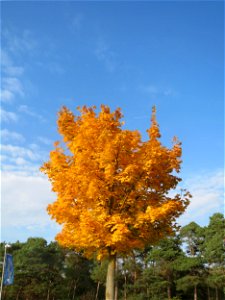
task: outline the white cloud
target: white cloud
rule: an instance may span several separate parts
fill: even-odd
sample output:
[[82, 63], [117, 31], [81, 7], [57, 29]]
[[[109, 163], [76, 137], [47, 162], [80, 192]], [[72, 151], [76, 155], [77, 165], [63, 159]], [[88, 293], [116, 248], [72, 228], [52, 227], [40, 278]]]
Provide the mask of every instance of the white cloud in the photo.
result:
[[18, 115], [13, 112], [4, 110], [3, 108], [0, 108], [1, 119], [3, 123], [4, 122], [8, 123], [12, 121], [14, 122], [18, 121]]
[[26, 158], [30, 160], [35, 161], [40, 160], [42, 157], [41, 153], [38, 152], [28, 148], [29, 147], [24, 148], [26, 147], [15, 146], [10, 144], [4, 145], [5, 144], [1, 145], [1, 149], [3, 153], [7, 153], [8, 156], [12, 158], [16, 158], [21, 157]]
[[4, 89], [0, 91], [0, 96], [1, 102], [10, 103], [11, 103], [14, 98], [14, 94], [9, 90]]
[[1, 132], [1, 137], [3, 141], [10, 141], [14, 140], [12, 141], [23, 142], [25, 140], [23, 136], [23, 135], [20, 134], [16, 132], [10, 131], [7, 129], [2, 129]]
[[193, 197], [189, 206], [186, 211], [180, 219], [179, 222], [184, 225], [192, 221], [194, 221], [200, 225], [207, 225], [209, 218], [213, 213], [218, 212], [222, 212], [224, 208], [224, 170], [218, 170], [214, 172], [206, 172], [199, 175], [195, 175], [189, 179], [185, 180], [183, 184], [187, 190], [189, 190]]
[[26, 114], [32, 117], [39, 119], [41, 121], [45, 121], [45, 119], [39, 114], [33, 111], [26, 105], [20, 105], [18, 111]]
[[39, 173], [40, 164], [35, 164], [24, 158], [20, 157], [18, 157], [10, 158], [4, 155], [1, 155], [2, 167], [2, 171], [5, 172], [16, 172], [16, 174], [20, 174], [23, 175], [28, 173], [32, 175], [35, 175]]
[[2, 172], [2, 221], [3, 227], [12, 226], [37, 226], [41, 227], [50, 224], [50, 217], [47, 215], [46, 208], [49, 203], [52, 202], [55, 196], [51, 191], [50, 186], [48, 180], [40, 175], [31, 175], [24, 173], [24, 174], [13, 172]]
[[[45, 231], [47, 231], [46, 238], [52, 240], [57, 231], [55, 223], [51, 221], [46, 211], [47, 204], [53, 201], [54, 195], [51, 191], [49, 182], [40, 172], [41, 161], [47, 156], [38, 146], [34, 144], [23, 147], [7, 144], [1, 146], [1, 189], [2, 235], [6, 241], [24, 240], [31, 236], [45, 236]], [[7, 137], [8, 133], [9, 132], [5, 131]], [[13, 133], [9, 133], [10, 137]]]
[[34, 144], [23, 147], [17, 145], [7, 144], [1, 144], [1, 167], [2, 171], [16, 172], [19, 174], [28, 174], [33, 175], [40, 174], [39, 168], [44, 163], [42, 162], [48, 159], [48, 153], [42, 150], [38, 145]]

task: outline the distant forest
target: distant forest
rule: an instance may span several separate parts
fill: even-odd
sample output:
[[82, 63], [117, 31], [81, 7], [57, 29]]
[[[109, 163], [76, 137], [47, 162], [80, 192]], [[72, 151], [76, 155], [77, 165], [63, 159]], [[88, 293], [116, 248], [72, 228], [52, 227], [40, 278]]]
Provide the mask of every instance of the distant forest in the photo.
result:
[[[143, 251], [135, 250], [127, 257], [118, 257], [116, 269], [116, 299], [121, 300], [192, 300], [225, 300], [225, 252], [224, 237], [225, 233], [224, 216], [220, 213], [216, 213], [210, 219], [208, 227], [202, 227], [193, 222], [177, 230], [176, 235], [162, 240], [156, 245], [149, 244]], [[56, 242], [47, 243], [45, 239], [31, 237], [24, 243], [17, 241], [6, 251], [13, 255], [15, 276], [13, 285], [3, 286], [2, 300], [104, 300], [105, 284], [107, 265], [107, 261], [88, 260], [73, 250], [60, 247]], [[0, 253], [2, 263], [5, 243], [1, 243]]]

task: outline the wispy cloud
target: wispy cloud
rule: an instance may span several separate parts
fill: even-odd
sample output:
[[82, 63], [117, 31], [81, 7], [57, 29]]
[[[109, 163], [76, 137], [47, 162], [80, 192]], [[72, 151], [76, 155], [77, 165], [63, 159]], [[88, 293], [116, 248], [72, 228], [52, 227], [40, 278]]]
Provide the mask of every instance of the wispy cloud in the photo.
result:
[[218, 170], [213, 172], [205, 172], [199, 175], [193, 175], [191, 178], [184, 181], [184, 185], [191, 193], [193, 197], [189, 206], [184, 214], [180, 219], [180, 223], [183, 225], [193, 221], [201, 225], [205, 225], [211, 215], [216, 212], [223, 212], [224, 206], [224, 170]]
[[1, 138], [3, 142], [6, 141], [25, 142], [25, 138], [19, 133], [12, 131], [11, 131], [7, 129], [2, 129], [1, 132]]
[[35, 112], [30, 108], [26, 105], [20, 105], [18, 109], [19, 112], [26, 114], [34, 118], [36, 118], [40, 120], [41, 121], [45, 121], [44, 117], [39, 114]]
[[7, 111], [2, 108], [0, 108], [0, 113], [2, 122], [8, 123], [10, 122], [14, 122], [18, 121], [18, 115], [16, 113], [9, 111]]
[[0, 94], [1, 102], [11, 103], [14, 98], [20, 96], [18, 97], [23, 97], [24, 95], [24, 88], [22, 83], [21, 76], [24, 72], [24, 68], [19, 66], [15, 66], [13, 63], [12, 59], [9, 55], [5, 50], [2, 50], [1, 55], [1, 61], [2, 79], [1, 90]]
[[25, 96], [27, 91], [24, 86], [24, 82], [25, 62], [23, 66], [15, 62], [18, 61], [27, 61], [20, 58], [26, 57], [33, 56], [37, 48], [38, 44], [34, 38], [32, 32], [28, 30], [19, 31], [15, 28], [4, 28], [2, 31], [2, 39], [1, 62], [2, 77], [1, 94], [1, 102], [6, 103], [12, 103], [14, 99]]
[[16, 66], [13, 62], [12, 58], [9, 55], [3, 48], [1, 51], [1, 66], [2, 72], [6, 74], [6, 75], [11, 77], [18, 76], [22, 75], [24, 71], [24, 68], [20, 66]]
[[7, 29], [9, 28], [4, 28], [3, 32], [2, 30], [2, 35], [5, 41], [7, 49], [12, 53], [31, 53], [36, 49], [38, 45], [36, 40], [33, 35], [33, 34], [30, 30], [26, 29], [25, 29], [21, 32], [18, 33], [16, 29], [12, 30], [14, 31]]
[[61, 75], [65, 73], [65, 70], [61, 64], [55, 61], [51, 61], [53, 62], [49, 62], [47, 65], [48, 70], [52, 73]]
[[170, 87], [159, 86], [154, 84], [151, 84], [147, 85], [139, 85], [138, 90], [143, 93], [153, 97], [161, 96], [168, 97], [173, 97], [177, 95], [177, 92], [173, 89]]
[[114, 72], [117, 66], [116, 58], [116, 54], [111, 48], [105, 40], [101, 38], [100, 37], [97, 41], [95, 49], [95, 54], [98, 60], [103, 63], [108, 72]]
[[45, 158], [47, 160], [48, 155], [46, 151], [45, 151], [36, 144], [27, 144], [26, 146], [22, 146], [17, 144], [13, 144], [11, 140], [11, 142], [6, 144], [6, 143], [1, 145], [1, 162], [2, 171], [7, 171], [19, 173], [24, 173], [32, 175], [35, 174], [40, 174], [39, 168]]
[[1, 102], [7, 103], [11, 103], [14, 98], [14, 93], [11, 91], [6, 89], [2, 89], [0, 92], [0, 98]]
[[37, 161], [42, 159], [42, 154], [27, 147], [24, 147], [16, 146], [9, 144], [2, 144], [1, 147], [2, 153], [8, 155], [8, 157], [15, 158], [19, 158], [17, 157], [28, 159], [33, 161]]
[[53, 144], [53, 141], [45, 137], [39, 136], [38, 138], [38, 142], [39, 141], [44, 144], [47, 145], [49, 145]]
[[1, 92], [2, 100], [8, 102], [8, 100], [11, 100], [16, 97], [15, 96], [19, 95], [20, 96], [24, 96], [24, 90], [22, 85], [21, 80], [15, 77], [4, 77], [2, 80], [2, 85], [3, 89]]
[[46, 70], [53, 74], [61, 75], [65, 73], [65, 70], [63, 66], [55, 59], [55, 61], [52, 60], [51, 54], [49, 54], [51, 60], [45, 61], [38, 61], [36, 62], [37, 66], [44, 70]]

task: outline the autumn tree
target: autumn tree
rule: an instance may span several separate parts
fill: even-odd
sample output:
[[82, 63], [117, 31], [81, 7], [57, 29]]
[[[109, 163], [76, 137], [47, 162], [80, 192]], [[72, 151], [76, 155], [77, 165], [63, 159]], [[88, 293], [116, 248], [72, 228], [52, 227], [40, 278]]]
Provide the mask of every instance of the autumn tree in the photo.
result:
[[56, 237], [60, 244], [83, 252], [88, 258], [96, 254], [98, 259], [109, 258], [106, 288], [106, 299], [110, 300], [114, 299], [114, 277], [116, 254], [128, 254], [134, 249], [141, 249], [147, 244], [156, 242], [166, 236], [172, 234], [176, 218], [183, 213], [189, 201], [190, 194], [170, 196], [169, 191], [175, 189], [180, 180], [176, 173], [180, 172], [181, 156], [181, 144], [175, 139], [171, 149], [167, 148], [161, 144], [159, 127], [156, 120], [155, 107], [153, 109], [150, 129], [147, 130], [149, 139], [142, 142], [140, 132], [122, 129], [122, 115], [120, 109], [111, 112], [109, 107], [102, 105], [98, 114], [95, 107], [86, 107], [78, 108], [80, 114], [75, 115], [64, 106], [58, 116], [58, 130], [63, 138], [64, 145], [57, 142], [54, 150], [50, 152], [50, 160], [43, 165], [41, 170], [48, 175], [52, 185], [52, 189], [57, 195], [56, 201], [48, 206], [48, 212], [57, 222], [63, 226], [62, 230]]

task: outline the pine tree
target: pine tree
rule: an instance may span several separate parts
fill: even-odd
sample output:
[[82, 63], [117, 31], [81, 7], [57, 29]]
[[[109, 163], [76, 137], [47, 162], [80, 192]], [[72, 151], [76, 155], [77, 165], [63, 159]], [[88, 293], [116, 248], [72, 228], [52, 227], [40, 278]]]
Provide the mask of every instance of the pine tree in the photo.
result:
[[215, 289], [215, 294], [216, 300], [219, 300], [219, 295], [223, 295], [225, 299], [224, 289], [225, 291], [225, 251], [223, 242], [225, 234], [225, 227], [224, 218], [221, 213], [216, 213], [210, 217], [210, 221], [208, 227], [205, 228], [205, 241], [203, 246], [203, 250], [204, 256], [208, 264], [208, 277], [207, 281], [209, 286], [210, 287]]
[[181, 229], [181, 236], [186, 246], [186, 256], [181, 259], [178, 266], [178, 270], [183, 271], [184, 275], [177, 280], [177, 288], [181, 290], [186, 291], [191, 288], [194, 292], [194, 300], [198, 300], [198, 287], [204, 280], [205, 267], [204, 266], [204, 261], [201, 250], [204, 242], [204, 229], [194, 222], [192, 222]]

